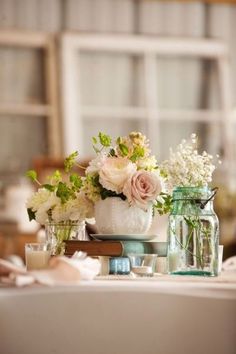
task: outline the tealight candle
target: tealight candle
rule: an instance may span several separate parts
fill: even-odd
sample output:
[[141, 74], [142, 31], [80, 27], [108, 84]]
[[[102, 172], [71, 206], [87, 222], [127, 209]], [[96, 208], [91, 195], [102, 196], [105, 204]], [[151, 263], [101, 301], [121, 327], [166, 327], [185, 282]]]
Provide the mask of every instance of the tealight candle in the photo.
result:
[[49, 248], [49, 245], [45, 243], [32, 243], [30, 244], [26, 244], [25, 247], [25, 252], [26, 266], [27, 270], [38, 270], [47, 268], [51, 254], [51, 252]]
[[150, 266], [133, 266], [132, 268], [132, 272], [139, 275], [148, 275], [153, 274], [153, 268]]
[[153, 276], [155, 269], [156, 264], [157, 254], [128, 254], [128, 256], [130, 260], [131, 268], [131, 272], [137, 276]]

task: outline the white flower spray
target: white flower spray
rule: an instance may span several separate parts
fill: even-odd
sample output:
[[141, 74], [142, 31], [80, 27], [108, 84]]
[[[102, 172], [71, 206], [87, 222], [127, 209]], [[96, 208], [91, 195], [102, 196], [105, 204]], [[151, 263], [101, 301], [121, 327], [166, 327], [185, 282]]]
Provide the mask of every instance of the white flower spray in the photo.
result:
[[165, 176], [169, 192], [176, 186], [184, 186], [199, 187], [208, 185], [212, 180], [212, 175], [216, 167], [213, 162], [213, 156], [209, 154], [205, 151], [200, 155], [197, 149], [197, 135], [192, 133], [190, 141], [182, 140], [178, 146], [176, 152], [170, 149], [170, 158], [162, 163], [160, 167], [164, 176]]

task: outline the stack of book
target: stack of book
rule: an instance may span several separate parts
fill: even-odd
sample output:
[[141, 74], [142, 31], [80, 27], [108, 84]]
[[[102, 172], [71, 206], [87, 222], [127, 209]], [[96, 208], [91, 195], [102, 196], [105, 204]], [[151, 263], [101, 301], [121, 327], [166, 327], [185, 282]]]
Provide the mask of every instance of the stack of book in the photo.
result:
[[88, 256], [95, 257], [99, 258], [101, 262], [101, 275], [112, 274], [129, 274], [130, 270], [128, 254], [157, 254], [159, 260], [159, 257], [166, 258], [167, 250], [167, 246], [166, 242], [149, 241], [127, 240], [120, 241], [116, 240], [108, 240], [104, 241], [94, 240], [88, 241], [70, 240], [65, 242], [66, 245], [65, 250], [65, 255], [69, 257], [73, 255], [77, 251], [81, 251], [87, 253]]

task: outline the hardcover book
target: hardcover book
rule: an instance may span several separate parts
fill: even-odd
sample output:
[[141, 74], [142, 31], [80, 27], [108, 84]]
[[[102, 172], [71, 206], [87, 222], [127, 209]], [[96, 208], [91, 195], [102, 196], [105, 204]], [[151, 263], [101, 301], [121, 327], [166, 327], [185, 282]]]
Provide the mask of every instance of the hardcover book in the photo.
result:
[[88, 256], [101, 256], [122, 257], [126, 257], [130, 253], [141, 253], [156, 254], [160, 257], [166, 257], [167, 251], [167, 243], [165, 242], [147, 241], [149, 242], [141, 241], [95, 241], [97, 240], [89, 241], [69, 240], [65, 242], [65, 256], [71, 256], [77, 251], [81, 251], [87, 253]]

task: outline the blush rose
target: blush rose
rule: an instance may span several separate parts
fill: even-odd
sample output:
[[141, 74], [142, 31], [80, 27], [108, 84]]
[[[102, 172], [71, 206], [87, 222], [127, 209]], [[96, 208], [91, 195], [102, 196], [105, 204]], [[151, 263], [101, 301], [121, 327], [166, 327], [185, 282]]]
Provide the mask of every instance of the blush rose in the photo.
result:
[[131, 178], [129, 178], [126, 182], [124, 186], [123, 193], [127, 197], [128, 201], [131, 205], [135, 205], [146, 210], [148, 202], [154, 201], [161, 192], [162, 188], [161, 182], [157, 175], [154, 173], [142, 170], [138, 170]]

